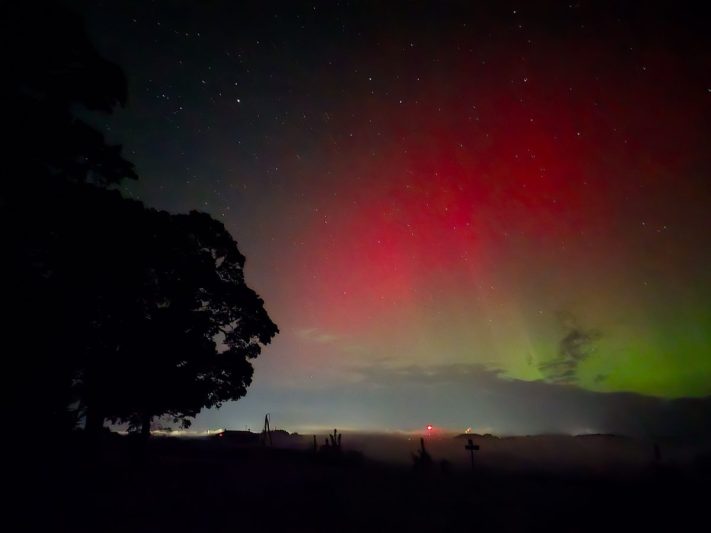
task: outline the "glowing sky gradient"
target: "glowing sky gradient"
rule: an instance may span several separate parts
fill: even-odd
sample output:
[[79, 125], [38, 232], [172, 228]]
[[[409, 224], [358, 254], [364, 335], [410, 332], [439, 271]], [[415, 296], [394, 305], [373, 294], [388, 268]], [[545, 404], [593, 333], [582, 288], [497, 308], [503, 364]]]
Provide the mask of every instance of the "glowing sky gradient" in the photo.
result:
[[[596, 2], [519, 4], [418, 3], [414, 5], [346, 2], [283, 8], [223, 3], [155, 5], [77, 2], [101, 51], [126, 69], [130, 83], [130, 106], [105, 122], [110, 139], [122, 142], [142, 179], [125, 190], [152, 205], [179, 212], [198, 207], [223, 220], [247, 257], [247, 279], [263, 297], [282, 334], [257, 362], [254, 386], [245, 400], [198, 418], [198, 427], [256, 425], [265, 412], [290, 427], [327, 426], [391, 429], [436, 424], [510, 431], [607, 429], [610, 411], [629, 408], [630, 418], [658, 398], [704, 397], [711, 394], [711, 215], [709, 137], [711, 88], [708, 39], [694, 14], [651, 3], [637, 9]], [[546, 406], [531, 413], [528, 401]], [[609, 427], [629, 429], [629, 419]]]

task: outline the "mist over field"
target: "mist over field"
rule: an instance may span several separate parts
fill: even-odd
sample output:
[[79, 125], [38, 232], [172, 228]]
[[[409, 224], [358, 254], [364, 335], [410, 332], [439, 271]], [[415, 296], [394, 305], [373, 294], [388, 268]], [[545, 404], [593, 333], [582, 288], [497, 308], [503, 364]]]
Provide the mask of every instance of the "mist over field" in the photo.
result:
[[[453, 433], [434, 430], [434, 432], [376, 432], [342, 431], [344, 452], [361, 452], [367, 460], [401, 468], [412, 468], [413, 456], [419, 452], [422, 438], [426, 449], [436, 463], [446, 462], [453, 471], [467, 472], [471, 470], [470, 452], [464, 449], [470, 438], [479, 448], [474, 454], [474, 472], [492, 472], [527, 475], [532, 473], [567, 474], [582, 476], [635, 476], [649, 474], [653, 467], [662, 465], [688, 472], [698, 468], [711, 468], [711, 438], [698, 439], [671, 437], [656, 439], [648, 439], [609, 434], [504, 436]], [[273, 445], [286, 450], [313, 451], [313, 436], [320, 448], [328, 439], [328, 433], [301, 434], [278, 431], [273, 434]], [[215, 440], [221, 429], [210, 433], [200, 432], [184, 434], [159, 433], [160, 437], [202, 441]], [[231, 447], [229, 440], [223, 446]], [[233, 445], [237, 451], [240, 445]]]

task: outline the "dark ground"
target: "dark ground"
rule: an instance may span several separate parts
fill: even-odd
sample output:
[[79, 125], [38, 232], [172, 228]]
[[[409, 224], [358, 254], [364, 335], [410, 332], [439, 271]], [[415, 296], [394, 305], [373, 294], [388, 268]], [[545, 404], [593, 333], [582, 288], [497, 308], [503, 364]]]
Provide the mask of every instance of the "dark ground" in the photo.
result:
[[73, 445], [70, 452], [55, 451], [38, 455], [32, 466], [10, 460], [9, 471], [22, 473], [20, 481], [13, 481], [12, 493], [21, 501], [11, 505], [10, 531], [174, 532], [233, 531], [693, 531], [704, 530], [709, 482], [708, 468], [687, 470], [650, 464], [648, 468], [633, 474], [614, 472], [593, 475], [577, 473], [507, 472], [481, 467], [473, 473], [461, 468], [443, 472], [437, 463], [429, 471], [417, 472], [408, 467], [375, 462], [351, 452], [335, 458], [293, 449], [236, 448], [218, 440], [154, 438], [145, 450], [137, 442], [125, 437], [106, 438], [98, 455], [89, 453], [85, 442]]

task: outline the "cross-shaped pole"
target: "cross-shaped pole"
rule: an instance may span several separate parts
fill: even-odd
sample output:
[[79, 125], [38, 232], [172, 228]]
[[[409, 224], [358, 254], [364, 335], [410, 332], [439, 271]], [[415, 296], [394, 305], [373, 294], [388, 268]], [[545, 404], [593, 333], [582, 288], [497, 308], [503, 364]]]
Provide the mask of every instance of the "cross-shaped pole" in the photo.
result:
[[479, 445], [475, 445], [472, 440], [473, 439], [468, 439], [468, 443], [469, 444], [465, 445], [465, 449], [470, 452], [472, 470], [474, 470], [474, 451], [476, 451], [480, 449]]

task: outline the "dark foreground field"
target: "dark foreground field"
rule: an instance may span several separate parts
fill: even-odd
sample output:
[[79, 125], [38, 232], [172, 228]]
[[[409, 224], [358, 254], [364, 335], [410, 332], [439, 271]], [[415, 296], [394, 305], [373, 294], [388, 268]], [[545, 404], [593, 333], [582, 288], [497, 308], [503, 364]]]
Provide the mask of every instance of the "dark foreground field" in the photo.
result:
[[704, 466], [685, 468], [657, 464], [631, 470], [590, 471], [571, 468], [553, 473], [538, 469], [503, 469], [483, 466], [473, 472], [456, 463], [443, 470], [436, 460], [431, 469], [416, 471], [409, 465], [373, 461], [352, 452], [335, 458], [300, 449], [238, 448], [217, 440], [153, 438], [146, 449], [128, 438], [113, 437], [102, 443], [102, 452], [93, 455], [80, 443], [70, 452], [48, 452], [29, 465], [10, 463], [9, 470], [25, 473], [9, 488], [19, 500], [12, 513], [13, 531], [138, 531], [142, 532], [257, 531], [695, 531], [707, 529], [706, 521], [710, 478]]

